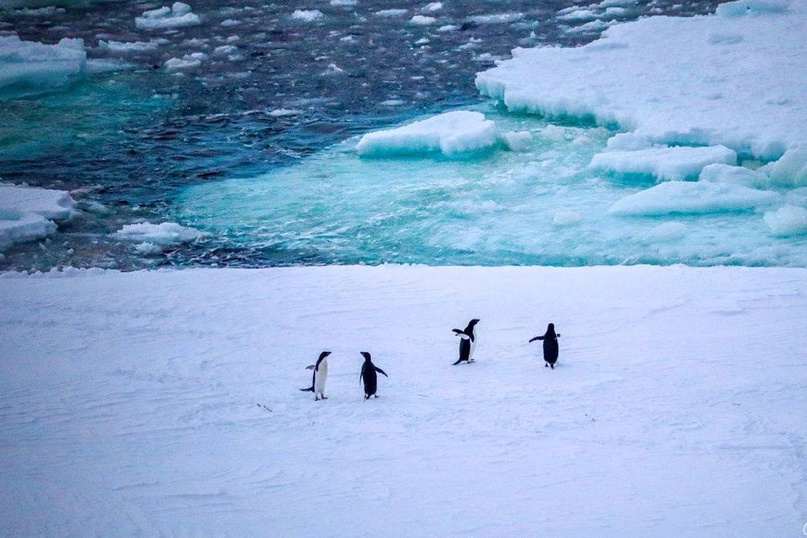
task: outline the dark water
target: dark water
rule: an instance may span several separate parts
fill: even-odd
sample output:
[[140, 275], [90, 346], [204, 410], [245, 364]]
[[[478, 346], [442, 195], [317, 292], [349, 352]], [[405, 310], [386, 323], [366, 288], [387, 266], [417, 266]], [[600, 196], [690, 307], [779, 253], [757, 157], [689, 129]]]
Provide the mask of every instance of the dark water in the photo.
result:
[[[46, 270], [60, 265], [114, 267], [124, 270], [165, 265], [263, 266], [330, 262], [291, 251], [281, 253], [205, 241], [143, 257], [109, 236], [124, 224], [144, 220], [160, 223], [172, 214], [172, 200], [180, 188], [207, 182], [251, 175], [291, 164], [348, 137], [421, 116], [481, 102], [474, 85], [474, 73], [492, 67], [497, 58], [508, 58], [511, 48], [551, 44], [576, 47], [599, 37], [597, 32], [574, 31], [584, 23], [560, 20], [557, 12], [578, 4], [572, 1], [445, 1], [439, 11], [428, 11], [423, 4], [360, 0], [354, 5], [332, 5], [328, 2], [197, 1], [189, 2], [202, 21], [200, 26], [162, 31], [137, 30], [135, 17], [162, 4], [153, 2], [90, 3], [36, 15], [10, 9], [0, 12], [0, 30], [17, 33], [24, 40], [54, 43], [63, 37], [83, 37], [90, 58], [124, 60], [130, 68], [88, 76], [65, 90], [33, 97], [0, 100], [0, 180], [72, 191], [84, 212], [48, 240], [9, 248], [0, 269]], [[691, 15], [712, 12], [720, 1], [654, 1], [637, 2], [616, 19], [629, 20], [652, 14]], [[112, 53], [99, 47], [99, 41], [142, 42], [163, 39], [153, 51]], [[165, 61], [200, 51], [209, 56], [199, 67], [177, 71], [166, 70]], [[325, 15], [314, 22], [296, 20], [291, 15], [295, 9], [317, 9]], [[435, 16], [438, 23], [423, 27], [407, 22], [415, 15]], [[379, 10], [407, 8], [405, 16], [379, 16]]]

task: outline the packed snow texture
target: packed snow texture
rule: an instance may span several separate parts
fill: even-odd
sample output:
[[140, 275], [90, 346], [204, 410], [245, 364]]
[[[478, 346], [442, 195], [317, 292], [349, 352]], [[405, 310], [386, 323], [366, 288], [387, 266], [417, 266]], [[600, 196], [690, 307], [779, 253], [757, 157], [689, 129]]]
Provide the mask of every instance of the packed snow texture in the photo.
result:
[[175, 2], [170, 8], [166, 6], [156, 9], [144, 12], [140, 17], [136, 17], [135, 21], [137, 29], [154, 30], [159, 30], [184, 27], [195, 26], [200, 24], [199, 16], [193, 13], [190, 5], [182, 2]]
[[776, 159], [793, 146], [807, 142], [807, 104], [804, 73], [807, 62], [807, 48], [803, 44], [803, 30], [807, 12], [806, 2], [782, 0], [746, 0], [721, 5], [715, 15], [686, 18], [653, 17], [610, 27], [599, 40], [579, 48], [545, 47], [513, 50], [513, 58], [477, 75], [476, 83], [481, 92], [504, 103], [510, 110], [534, 112], [554, 117], [587, 115], [602, 123], [615, 123], [642, 141], [659, 144], [727, 146], [737, 152], [765, 159]]
[[49, 45], [37, 42], [24, 41], [15, 35], [6, 36], [0, 35], [0, 91], [12, 86], [23, 87], [27, 93], [38, 93], [65, 86], [77, 76], [83, 74], [87, 67], [87, 56], [83, 40], [64, 38], [54, 45]]
[[[134, 272], [72, 271], [39, 275], [4, 274], [0, 281], [0, 531], [3, 536], [595, 536], [656, 537], [799, 536], [807, 519], [806, 393], [807, 379], [807, 269], [649, 267], [539, 268], [439, 268], [388, 266]], [[450, 331], [479, 317], [476, 363], [454, 367], [459, 339]], [[298, 390], [311, 384], [310, 365], [322, 350], [332, 351], [324, 402]], [[553, 322], [561, 335], [559, 361], [554, 370], [543, 367], [540, 345], [526, 343]], [[370, 351], [374, 363], [390, 376], [379, 379], [378, 400], [365, 401], [359, 379], [362, 351]]]
[[67, 192], [63, 191], [41, 189], [0, 183], [0, 252], [15, 244], [44, 238], [56, 231], [57, 224], [70, 219], [76, 212], [74, 201]]

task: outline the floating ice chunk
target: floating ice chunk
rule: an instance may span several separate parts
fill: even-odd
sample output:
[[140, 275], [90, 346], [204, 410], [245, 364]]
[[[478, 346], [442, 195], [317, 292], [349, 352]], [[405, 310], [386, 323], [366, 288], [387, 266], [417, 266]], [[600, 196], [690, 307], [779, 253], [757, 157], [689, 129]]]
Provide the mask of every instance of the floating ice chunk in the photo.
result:
[[160, 46], [161, 42], [157, 40], [153, 40], [148, 42], [128, 42], [106, 41], [100, 40], [98, 47], [99, 49], [114, 53], [119, 53], [140, 52], [154, 50]]
[[510, 12], [504, 13], [472, 16], [468, 19], [478, 24], [505, 24], [518, 21], [524, 18], [524, 14], [520, 12]]
[[679, 146], [681, 147], [657, 147], [631, 151], [611, 151], [598, 154], [593, 157], [591, 164], [591, 168], [622, 174], [640, 174], [653, 175], [659, 180], [681, 180], [697, 177], [706, 165], [715, 163], [736, 164], [737, 158], [736, 152], [724, 146], [696, 147]]
[[76, 212], [75, 203], [68, 193], [64, 191], [42, 189], [0, 183], [0, 252], [15, 244], [44, 238], [56, 231], [57, 223], [69, 220]]
[[175, 70], [198, 67], [204, 60], [208, 59], [208, 54], [198, 52], [185, 55], [183, 58], [172, 58], [166, 61], [165, 64], [166, 69], [170, 71]]
[[191, 6], [182, 2], [175, 2], [170, 8], [165, 6], [160, 8], [144, 12], [140, 17], [136, 17], [135, 21], [137, 29], [154, 30], [195, 26], [200, 24], [200, 20], [198, 16], [192, 12]]
[[698, 178], [699, 181], [722, 183], [729, 183], [751, 187], [764, 185], [767, 183], [765, 175], [757, 171], [745, 167], [722, 164], [710, 164], [703, 168]]
[[566, 210], [567, 211], [560, 211], [556, 212], [553, 218], [553, 224], [557, 226], [567, 226], [579, 223], [582, 219], [582, 216], [579, 212]]
[[324, 17], [324, 14], [320, 11], [315, 9], [313, 10], [300, 10], [298, 9], [293, 12], [291, 16], [293, 19], [302, 21], [307, 22], [312, 22], [320, 19]]
[[214, 54], [223, 55], [231, 54], [237, 52], [238, 48], [232, 45], [224, 45], [214, 48]]
[[204, 236], [203, 232], [189, 227], [185, 227], [175, 223], [166, 222], [159, 224], [153, 224], [147, 222], [137, 224], [125, 225], [114, 234], [118, 239], [139, 242], [148, 243], [161, 246], [175, 246], [180, 244], [194, 241]]
[[387, 9], [383, 10], [375, 11], [375, 15], [383, 17], [393, 17], [406, 15], [408, 11], [407, 9]]
[[355, 6], [358, 4], [358, 0], [330, 0], [330, 5], [333, 6], [350, 7]]
[[67, 85], [75, 77], [87, 72], [87, 56], [83, 40], [64, 38], [55, 45], [48, 45], [37, 42], [24, 41], [14, 34], [10, 36], [0, 36], [0, 90], [10, 86], [25, 87], [26, 92], [38, 93]]
[[275, 109], [269, 112], [268, 111], [268, 115], [272, 117], [285, 117], [297, 115], [304, 113], [302, 110], [292, 109], [288, 109], [282, 108], [284, 109]]
[[414, 15], [410, 21], [410, 23], [415, 25], [424, 26], [436, 24], [437, 20], [435, 17], [420, 15]]
[[676, 241], [685, 238], [687, 228], [685, 224], [678, 222], [665, 222], [651, 229], [645, 237], [648, 240], [655, 242], [667, 242]]
[[586, 9], [573, 8], [572, 10], [561, 12], [557, 17], [558, 20], [569, 22], [579, 22], [595, 20], [597, 17], [593, 11]]
[[763, 218], [765, 222], [770, 228], [774, 235], [782, 236], [799, 235], [807, 234], [807, 209], [800, 207], [790, 205], [786, 205], [776, 211], [766, 212]]
[[611, 205], [609, 213], [622, 216], [658, 216], [676, 213], [685, 214], [704, 214], [750, 210], [760, 206], [766, 206], [780, 201], [780, 194], [770, 191], [763, 191], [739, 185], [724, 183], [673, 181], [663, 183], [623, 198]]
[[638, 0], [603, 0], [599, 5], [600, 8], [619, 7], [624, 7], [622, 8], [634, 6], [638, 3]]
[[566, 131], [561, 127], [554, 125], [549, 125], [541, 130], [541, 137], [553, 142], [557, 143], [566, 142]]
[[[44, 17], [53, 16], [57, 14], [61, 14], [67, 12], [64, 8], [53, 6], [46, 6], [48, 7], [36, 8], [26, 8], [18, 9], [13, 11], [14, 15], [30, 17]], [[3, 2], [0, 0], [0, 7], [3, 7]]]
[[443, 6], [442, 2], [432, 2], [423, 7], [424, 11], [433, 12], [435, 12], [443, 9]]
[[721, 17], [730, 18], [753, 16], [776, 13], [782, 13], [788, 10], [788, 7], [791, 2], [788, 0], [740, 0], [733, 2], [726, 3], [717, 7], [716, 14]]
[[363, 136], [355, 148], [361, 156], [419, 155], [439, 152], [449, 156], [489, 149], [497, 143], [499, 135], [498, 128], [493, 121], [485, 119], [484, 113], [471, 111], [454, 111], [439, 115], [398, 128], [370, 133]]
[[765, 166], [761, 170], [767, 173], [771, 182], [778, 185], [799, 187], [807, 185], [807, 146], [801, 145], [792, 148], [786, 152], [776, 161]]
[[526, 151], [531, 148], [533, 140], [532, 134], [528, 131], [520, 131], [518, 132], [506, 132], [501, 134], [501, 137], [506, 146], [512, 151]]

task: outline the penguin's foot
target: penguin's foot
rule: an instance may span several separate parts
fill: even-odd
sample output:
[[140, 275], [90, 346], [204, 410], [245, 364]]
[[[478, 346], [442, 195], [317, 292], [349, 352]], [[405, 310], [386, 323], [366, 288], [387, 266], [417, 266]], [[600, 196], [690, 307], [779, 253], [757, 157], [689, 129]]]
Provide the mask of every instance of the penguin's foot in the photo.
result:
[[550, 365], [546, 364], [545, 363], [545, 367], [548, 367]]
[[552, 367], [550, 368], [554, 370], [554, 364], [549, 366]]
[[377, 399], [378, 397], [378, 395], [374, 395], [374, 398]]
[[364, 399], [367, 400], [368, 400], [370, 396], [369, 395], [365, 395]]
[[468, 362], [470, 363], [474, 363], [475, 361], [474, 359], [470, 359]]

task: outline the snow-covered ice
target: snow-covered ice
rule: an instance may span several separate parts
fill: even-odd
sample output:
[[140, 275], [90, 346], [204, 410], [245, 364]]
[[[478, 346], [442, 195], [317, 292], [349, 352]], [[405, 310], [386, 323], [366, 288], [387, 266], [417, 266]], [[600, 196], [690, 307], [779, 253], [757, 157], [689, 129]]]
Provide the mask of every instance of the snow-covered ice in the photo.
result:
[[[307, 536], [798, 536], [807, 518], [807, 467], [804, 422], [807, 411], [807, 332], [807, 269], [650, 267], [525, 268], [331, 267], [261, 270], [194, 270], [121, 273], [95, 270], [36, 275], [4, 274], [0, 280], [0, 534], [6, 536], [102, 535]], [[452, 331], [474, 317], [480, 318], [475, 364], [454, 367], [458, 342]], [[551, 321], [561, 334], [559, 363], [554, 371], [544, 368], [539, 346], [526, 342]], [[325, 402], [297, 390], [311, 384], [309, 366], [323, 349], [332, 351]], [[379, 380], [379, 400], [364, 401], [359, 378], [363, 350], [390, 376]]]
[[36, 188], [0, 183], [0, 253], [14, 244], [42, 239], [55, 232], [59, 223], [69, 220], [76, 212], [75, 203], [68, 193], [64, 191]]
[[137, 29], [152, 30], [160, 30], [201, 25], [201, 21], [198, 15], [192, 12], [191, 6], [182, 2], [176, 2], [170, 7], [164, 6], [160, 8], [146, 11], [140, 17], [136, 17], [135, 21]]
[[160, 246], [173, 246], [188, 242], [194, 241], [204, 236], [202, 232], [176, 223], [168, 222], [158, 224], [154, 224], [147, 222], [142, 223], [125, 225], [119, 231], [115, 232], [115, 236], [121, 239], [129, 241], [148, 243]]
[[614, 172], [625, 175], [636, 174], [645, 174], [654, 176], [659, 180], [681, 180], [697, 178], [705, 167], [712, 164], [722, 164], [733, 165], [737, 163], [737, 156], [736, 152], [724, 146], [719, 145], [710, 147], [688, 147], [684, 146], [670, 147], [658, 147], [628, 151], [609, 151], [595, 155], [591, 162], [592, 168]]
[[634, 137], [658, 144], [724, 145], [737, 152], [768, 159], [778, 159], [787, 149], [807, 141], [807, 103], [804, 96], [807, 49], [802, 45], [807, 3], [784, 0], [745, 0], [721, 5], [715, 15], [684, 18], [652, 17], [610, 27], [599, 40], [578, 48], [545, 47], [513, 50], [513, 58], [477, 75], [476, 83], [482, 93], [498, 99], [513, 111], [535, 112], [552, 116], [590, 116], [603, 123], [617, 123]]
[[780, 201], [781, 196], [775, 192], [755, 189], [741, 185], [727, 183], [674, 181], [662, 183], [653, 187], [623, 198], [613, 204], [609, 210], [613, 214], [627, 216], [655, 216], [673, 213], [694, 214], [717, 213], [748, 210], [760, 207], [770, 206]]
[[0, 91], [13, 86], [25, 86], [27, 93], [38, 93], [67, 85], [72, 80], [86, 71], [87, 63], [87, 54], [82, 39], [64, 38], [54, 45], [22, 40], [16, 35], [0, 35]]
[[448, 156], [465, 154], [493, 148], [499, 138], [499, 130], [494, 122], [485, 118], [483, 113], [471, 111], [452, 111], [398, 128], [370, 133], [363, 136], [355, 147], [360, 156], [416, 155], [420, 154], [441, 153]]

